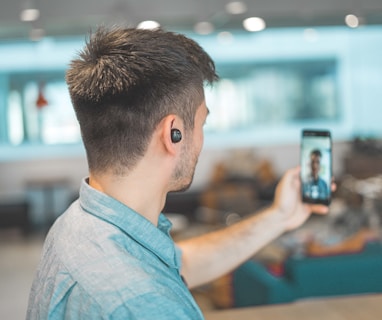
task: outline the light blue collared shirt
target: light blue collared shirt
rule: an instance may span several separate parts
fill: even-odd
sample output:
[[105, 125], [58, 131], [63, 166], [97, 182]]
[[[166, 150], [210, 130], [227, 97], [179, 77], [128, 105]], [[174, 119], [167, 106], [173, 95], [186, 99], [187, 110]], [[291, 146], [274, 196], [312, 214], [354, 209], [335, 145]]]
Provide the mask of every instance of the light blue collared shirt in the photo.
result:
[[328, 186], [325, 181], [321, 178], [319, 177], [316, 179], [309, 177], [306, 182], [303, 183], [303, 190], [304, 196], [305, 196], [312, 199], [326, 199], [330, 196], [330, 192]]
[[203, 315], [180, 276], [181, 254], [169, 234], [171, 223], [163, 214], [159, 215], [158, 228], [142, 216], [118, 201], [94, 189], [84, 180], [81, 185], [80, 196], [63, 215], [59, 217], [49, 232], [44, 245], [43, 254], [30, 294], [27, 319], [92, 319], [203, 319]]

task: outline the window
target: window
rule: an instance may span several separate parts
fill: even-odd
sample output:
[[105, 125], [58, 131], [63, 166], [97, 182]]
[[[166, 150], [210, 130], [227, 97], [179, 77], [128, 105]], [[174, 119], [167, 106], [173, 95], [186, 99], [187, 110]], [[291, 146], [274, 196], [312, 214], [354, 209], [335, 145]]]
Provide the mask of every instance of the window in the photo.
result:
[[239, 130], [259, 126], [293, 123], [303, 121], [313, 121], [317, 120], [328, 121], [337, 120], [340, 115], [340, 111], [337, 94], [336, 61], [331, 60], [295, 61], [281, 62], [277, 61], [264, 63], [221, 65], [219, 71], [222, 79], [208, 94], [209, 107], [212, 111], [208, 129], [212, 131]]
[[15, 145], [19, 145], [23, 143], [42, 144], [46, 145], [57, 144], [77, 143], [81, 141], [80, 130], [71, 103], [66, 84], [64, 80], [64, 72], [53, 72], [51, 73], [41, 73], [13, 74], [9, 76], [9, 90], [7, 110], [8, 119], [7, 132], [7, 137], [8, 143]]

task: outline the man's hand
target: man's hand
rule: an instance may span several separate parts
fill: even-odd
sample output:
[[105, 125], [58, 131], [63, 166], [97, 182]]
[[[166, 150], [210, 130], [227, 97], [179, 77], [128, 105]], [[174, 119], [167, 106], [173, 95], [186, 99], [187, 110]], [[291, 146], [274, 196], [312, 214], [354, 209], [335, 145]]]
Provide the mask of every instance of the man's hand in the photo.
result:
[[[328, 206], [317, 204], [311, 204], [303, 203], [301, 199], [301, 183], [299, 173], [300, 175], [300, 166], [287, 171], [282, 178], [276, 189], [274, 200], [272, 207], [277, 211], [279, 211], [285, 224], [286, 231], [294, 229], [302, 225], [307, 220], [311, 213], [323, 214], [327, 214], [329, 210]], [[332, 190], [334, 191], [336, 187], [334, 183], [332, 185]]]

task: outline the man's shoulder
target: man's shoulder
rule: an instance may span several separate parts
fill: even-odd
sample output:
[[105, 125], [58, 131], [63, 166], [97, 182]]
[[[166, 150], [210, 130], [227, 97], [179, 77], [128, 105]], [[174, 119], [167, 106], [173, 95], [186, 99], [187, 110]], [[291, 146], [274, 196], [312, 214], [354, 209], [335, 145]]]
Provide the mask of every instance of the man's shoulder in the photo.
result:
[[327, 187], [327, 182], [322, 178], [320, 176], [318, 180], [320, 184], [326, 187]]
[[[70, 313], [74, 316], [80, 312], [83, 319], [98, 319], [102, 313], [109, 318], [148, 319], [197, 319], [198, 310], [192, 302], [188, 292], [181, 283], [169, 274], [163, 274], [154, 270], [144, 269], [135, 262], [129, 264], [119, 265], [110, 260], [106, 263], [102, 263], [97, 266], [86, 265], [78, 266], [81, 271], [69, 270], [61, 263], [57, 263], [53, 269], [54, 273], [45, 274], [43, 270], [33, 287], [28, 312], [31, 320], [35, 314], [49, 314], [53, 317], [63, 318], [61, 314], [69, 317]], [[195, 317], [189, 317], [192, 313]]]

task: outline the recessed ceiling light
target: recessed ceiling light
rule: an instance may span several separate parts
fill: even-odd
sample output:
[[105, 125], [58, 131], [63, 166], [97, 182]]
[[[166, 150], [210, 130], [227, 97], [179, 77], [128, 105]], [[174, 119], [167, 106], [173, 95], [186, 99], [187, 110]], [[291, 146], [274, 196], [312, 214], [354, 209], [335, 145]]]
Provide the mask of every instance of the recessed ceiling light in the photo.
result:
[[346, 14], [345, 21], [346, 25], [351, 28], [356, 28], [358, 27], [360, 22], [358, 17], [356, 15], [352, 14], [348, 14], [347, 16]]
[[231, 44], [233, 42], [234, 38], [233, 34], [231, 32], [225, 31], [221, 31], [217, 36], [219, 42], [223, 44]]
[[160, 24], [156, 21], [151, 20], [148, 20], [140, 22], [137, 26], [138, 29], [156, 29], [160, 27]]
[[24, 9], [26, 10], [22, 10], [20, 14], [20, 20], [23, 21], [28, 22], [32, 21], [36, 21], [39, 17], [40, 15], [40, 11], [37, 9]]
[[211, 22], [203, 21], [204, 22], [199, 22], [194, 25], [194, 31], [200, 34], [205, 35], [212, 33], [214, 31], [214, 27], [212, 23]]
[[35, 41], [41, 40], [45, 35], [45, 30], [41, 28], [34, 28], [30, 30], [29, 36], [30, 40]]
[[257, 32], [265, 29], [266, 25], [265, 21], [261, 18], [257, 17], [252, 17], [248, 18], [243, 21], [243, 25], [246, 30], [252, 32]]
[[245, 3], [240, 1], [234, 1], [226, 4], [225, 8], [228, 13], [236, 15], [245, 13], [247, 11], [247, 7]]

